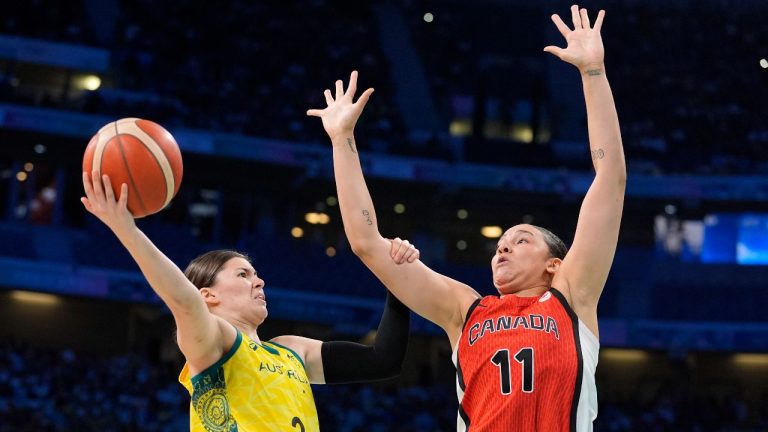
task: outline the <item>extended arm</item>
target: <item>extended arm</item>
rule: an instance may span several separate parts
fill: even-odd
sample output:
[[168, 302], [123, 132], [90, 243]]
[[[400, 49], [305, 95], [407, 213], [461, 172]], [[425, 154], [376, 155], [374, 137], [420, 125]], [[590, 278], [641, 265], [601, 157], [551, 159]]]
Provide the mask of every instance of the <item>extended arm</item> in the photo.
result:
[[469, 306], [479, 295], [468, 286], [434, 272], [419, 261], [412, 264], [398, 267], [390, 259], [388, 242], [379, 233], [376, 213], [364, 179], [354, 136], [354, 126], [373, 90], [367, 89], [357, 102], [352, 103], [357, 83], [357, 73], [353, 71], [346, 94], [341, 81], [337, 81], [335, 100], [329, 90], [324, 91], [328, 107], [322, 110], [309, 110], [308, 115], [321, 117], [324, 127], [332, 142], [333, 148], [334, 170], [340, 207], [346, 235], [353, 250], [394, 295], [415, 312], [442, 327], [454, 344], [458, 336]]
[[[211, 364], [220, 358], [223, 353], [222, 331], [218, 321], [209, 312], [196, 287], [187, 279], [179, 268], [156, 247], [136, 225], [133, 217], [127, 209], [128, 190], [126, 184], [122, 185], [120, 198], [117, 202], [108, 177], [95, 171], [90, 175], [83, 172], [83, 182], [86, 195], [81, 200], [86, 209], [97, 217], [111, 229], [136, 262], [150, 285], [172, 312], [178, 328], [178, 340], [180, 348], [190, 365], [203, 367]], [[230, 335], [233, 342], [235, 335], [233, 327]]]
[[333, 384], [376, 381], [395, 377], [400, 373], [409, 339], [410, 310], [392, 295], [388, 293], [383, 313], [377, 330], [375, 344], [371, 346], [347, 341], [331, 341], [327, 342], [296, 336], [282, 336], [274, 338], [273, 341], [292, 348], [303, 357], [310, 381], [317, 384]]
[[626, 168], [617, 112], [604, 67], [604, 51], [600, 33], [605, 11], [600, 11], [592, 29], [586, 10], [573, 5], [571, 9], [574, 26], [572, 31], [556, 14], [551, 18], [568, 42], [567, 48], [548, 47], [544, 50], [576, 66], [581, 73], [587, 113], [590, 149], [596, 175], [583, 201], [572, 247], [562, 264], [553, 282], [553, 286], [562, 286], [569, 291], [575, 311], [593, 332], [597, 335], [597, 304], [608, 276], [617, 245], [626, 184]]

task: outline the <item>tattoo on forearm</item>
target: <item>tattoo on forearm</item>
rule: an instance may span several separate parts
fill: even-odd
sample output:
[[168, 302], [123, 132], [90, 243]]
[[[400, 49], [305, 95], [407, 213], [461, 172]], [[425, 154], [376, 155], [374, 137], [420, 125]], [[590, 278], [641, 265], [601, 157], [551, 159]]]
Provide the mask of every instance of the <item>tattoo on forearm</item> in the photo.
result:
[[586, 69], [586, 74], [590, 76], [598, 76], [602, 74], [602, 70], [600, 69], [588, 69], [587, 71]]
[[353, 153], [357, 153], [356, 151], [354, 142], [352, 138], [347, 138], [347, 142], [350, 149]]
[[605, 153], [603, 149], [599, 148], [600, 149], [592, 150], [591, 153], [592, 160], [601, 159], [604, 157]]
[[373, 223], [371, 219], [369, 211], [364, 209], [362, 212], [363, 216], [367, 219], [366, 220], [367, 225], [373, 225]]

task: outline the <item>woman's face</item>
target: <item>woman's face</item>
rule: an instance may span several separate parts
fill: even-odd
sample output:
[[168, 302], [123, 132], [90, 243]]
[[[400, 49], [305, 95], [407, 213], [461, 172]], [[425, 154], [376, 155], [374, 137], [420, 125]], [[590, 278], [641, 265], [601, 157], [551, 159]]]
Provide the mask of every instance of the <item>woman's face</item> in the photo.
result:
[[254, 268], [245, 258], [235, 257], [227, 261], [217, 274], [211, 288], [219, 298], [220, 306], [232, 312], [237, 316], [249, 322], [253, 322], [258, 325], [267, 317], [266, 298], [264, 292], [264, 282], [257, 274]]
[[549, 248], [539, 230], [532, 225], [522, 224], [513, 227], [506, 231], [498, 241], [496, 252], [491, 261], [494, 285], [501, 294], [510, 294], [541, 285], [543, 283], [549, 283], [547, 269], [551, 258]]

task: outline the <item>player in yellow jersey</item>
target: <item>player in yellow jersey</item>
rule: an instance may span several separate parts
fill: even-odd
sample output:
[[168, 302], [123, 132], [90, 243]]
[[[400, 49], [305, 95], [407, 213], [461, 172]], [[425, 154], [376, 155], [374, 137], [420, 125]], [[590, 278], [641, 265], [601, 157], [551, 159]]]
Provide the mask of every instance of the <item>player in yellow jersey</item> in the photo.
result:
[[[257, 274], [247, 256], [231, 250], [219, 250], [206, 253], [193, 260], [184, 273], [153, 244], [136, 225], [133, 217], [127, 209], [128, 187], [123, 183], [119, 201], [116, 197], [108, 177], [95, 172], [83, 174], [85, 195], [81, 200], [86, 209], [108, 226], [130, 253], [151, 286], [172, 312], [177, 328], [177, 342], [187, 362], [178, 378], [191, 394], [190, 427], [192, 432], [319, 431], [319, 424], [310, 384], [372, 381], [396, 376], [401, 368], [408, 340], [409, 310], [392, 295], [388, 295], [374, 347], [348, 342], [327, 342], [290, 335], [262, 341], [256, 332], [267, 316], [264, 282]], [[391, 256], [396, 263], [411, 262], [418, 259], [419, 253], [410, 243], [396, 239], [391, 242]]]

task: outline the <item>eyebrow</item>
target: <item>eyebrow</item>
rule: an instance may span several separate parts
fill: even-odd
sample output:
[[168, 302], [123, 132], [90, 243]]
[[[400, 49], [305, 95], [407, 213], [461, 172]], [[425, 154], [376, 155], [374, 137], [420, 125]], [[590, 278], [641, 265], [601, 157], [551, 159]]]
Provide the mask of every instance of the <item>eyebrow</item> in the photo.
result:
[[[518, 230], [511, 234], [509, 237], [512, 237], [519, 233], [527, 234], [531, 236], [535, 236], [534, 235], [532, 232], [525, 230], [520, 229], [522, 230]], [[500, 244], [500, 241], [498, 242], [497, 243], [497, 248]]]
[[239, 267], [235, 269], [239, 271], [241, 270], [249, 274], [253, 274], [256, 275], [257, 273], [255, 269], [250, 269], [242, 267]]

